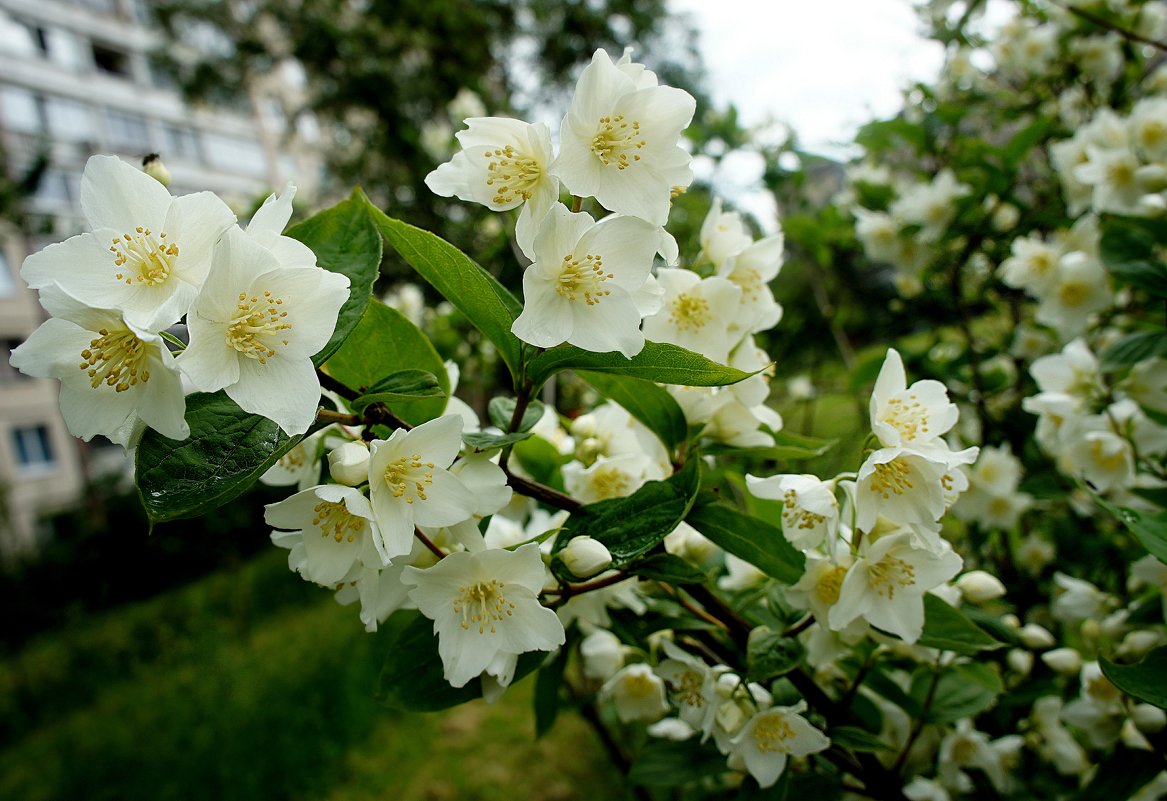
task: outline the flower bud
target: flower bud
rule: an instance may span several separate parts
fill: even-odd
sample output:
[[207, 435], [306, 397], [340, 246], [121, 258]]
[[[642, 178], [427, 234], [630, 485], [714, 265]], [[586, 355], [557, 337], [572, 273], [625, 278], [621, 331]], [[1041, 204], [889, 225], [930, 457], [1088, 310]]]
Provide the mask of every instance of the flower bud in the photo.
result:
[[1035, 624], [1027, 624], [1021, 628], [1018, 634], [1023, 644], [1027, 647], [1032, 649], [1049, 648], [1056, 644], [1056, 640], [1050, 632], [1042, 626]]
[[1160, 635], [1156, 631], [1142, 629], [1129, 632], [1123, 639], [1116, 652], [1121, 658], [1132, 660], [1140, 659], [1161, 641]]
[[350, 486], [357, 486], [368, 480], [368, 465], [370, 454], [368, 447], [362, 442], [349, 441], [331, 450], [327, 456], [331, 477], [339, 483]]
[[581, 640], [580, 651], [583, 661], [583, 672], [587, 678], [605, 680], [617, 672], [623, 665], [624, 647], [616, 636], [604, 629], [598, 629]]
[[1016, 648], [1009, 651], [1005, 659], [1011, 670], [1023, 676], [1028, 675], [1032, 669], [1034, 658], [1032, 653], [1022, 649]]
[[1131, 719], [1138, 730], [1143, 733], [1155, 733], [1163, 730], [1167, 723], [1167, 714], [1161, 709], [1150, 704], [1136, 704], [1131, 711]]
[[1082, 663], [1081, 656], [1075, 649], [1068, 647], [1062, 647], [1043, 653], [1041, 658], [1052, 670], [1064, 675], [1074, 675], [1081, 669]]
[[171, 184], [172, 177], [170, 172], [157, 153], [151, 153], [143, 158], [142, 168], [145, 173], [156, 180], [166, 188]]
[[608, 568], [612, 561], [612, 556], [606, 547], [598, 541], [587, 536], [573, 538], [559, 555], [563, 563], [572, 574], [580, 578], [588, 578], [597, 574]]
[[998, 578], [983, 570], [973, 570], [961, 576], [954, 582], [956, 587], [959, 588], [964, 598], [971, 603], [980, 604], [1000, 597], [1005, 594], [1005, 586]]

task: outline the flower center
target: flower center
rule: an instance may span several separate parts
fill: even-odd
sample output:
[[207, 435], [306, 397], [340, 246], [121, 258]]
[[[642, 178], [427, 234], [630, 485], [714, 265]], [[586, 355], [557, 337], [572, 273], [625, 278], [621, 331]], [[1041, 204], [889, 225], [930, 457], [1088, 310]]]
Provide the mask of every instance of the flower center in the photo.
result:
[[641, 156], [635, 152], [645, 147], [646, 141], [640, 138], [640, 122], [626, 120], [622, 114], [611, 117], [601, 117], [591, 144], [591, 150], [604, 166], [615, 166], [620, 170], [626, 169], [633, 163], [640, 160]]
[[481, 581], [471, 585], [466, 585], [459, 588], [459, 595], [453, 602], [454, 612], [462, 617], [461, 628], [468, 631], [476, 626], [479, 634], [485, 633], [488, 627], [491, 634], [497, 632], [497, 623], [512, 615], [516, 605], [507, 600], [502, 591], [505, 585], [501, 581], [493, 580]]
[[[420, 462], [421, 456], [417, 453], [407, 456], [403, 456], [388, 464], [384, 473], [384, 479], [395, 497], [400, 498], [404, 497], [405, 502], [412, 504], [415, 497], [423, 501], [427, 500], [425, 489], [426, 485], [432, 484], [434, 462]], [[411, 483], [413, 487], [413, 496], [405, 497]]]
[[765, 753], [790, 753], [790, 747], [787, 741], [795, 737], [796, 733], [785, 718], [779, 715], [769, 715], [759, 720], [755, 725], [753, 735], [759, 750]]
[[114, 388], [118, 392], [122, 392], [139, 383], [148, 381], [150, 374], [146, 368], [147, 352], [144, 342], [128, 329], [122, 329], [111, 332], [106, 329], [100, 329], [98, 338], [92, 339], [89, 346], [80, 353], [83, 360], [78, 367], [89, 375], [91, 385], [95, 390], [103, 383]]
[[486, 152], [485, 157], [489, 159], [487, 185], [494, 188], [495, 195], [492, 200], [497, 206], [509, 205], [517, 199], [525, 201], [530, 199], [533, 188], [542, 177], [542, 170], [537, 161], [517, 153], [512, 144]]
[[228, 326], [226, 336], [227, 345], [248, 358], [256, 359], [261, 364], [266, 364], [267, 359], [276, 356], [275, 343], [287, 345], [288, 341], [281, 332], [291, 329], [292, 325], [286, 319], [289, 313], [278, 308], [284, 304], [282, 298], [274, 298], [271, 292], [263, 291], [262, 296], [256, 295], [248, 297], [246, 293], [239, 293], [235, 316]]
[[890, 555], [885, 555], [881, 560], [868, 568], [868, 586], [879, 595], [886, 597], [889, 601], [893, 600], [897, 588], [913, 586], [916, 582], [914, 567], [903, 560]]
[[1167, 139], [1167, 125], [1157, 120], [1145, 120], [1136, 127], [1135, 138], [1144, 150], [1153, 150], [1159, 148]]
[[1089, 287], [1084, 283], [1077, 281], [1069, 281], [1062, 284], [1058, 291], [1058, 297], [1064, 306], [1072, 308], [1080, 306], [1088, 299], [1090, 292]]
[[728, 279], [740, 288], [743, 301], [757, 300], [761, 296], [764, 285], [760, 273], [754, 268], [738, 268], [729, 274]]
[[832, 567], [821, 576], [815, 587], [815, 595], [825, 608], [833, 606], [839, 599], [842, 584], [847, 572], [846, 568], [840, 565]]
[[702, 691], [704, 683], [703, 678], [699, 673], [689, 670], [680, 677], [679, 686], [675, 693], [683, 703], [689, 706], [699, 708], [704, 707], [705, 699]]
[[617, 467], [607, 466], [596, 469], [591, 481], [593, 490], [599, 500], [621, 497], [627, 494], [630, 487], [629, 477]]
[[558, 294], [570, 301], [576, 301], [581, 295], [588, 306], [598, 304], [603, 297], [611, 294], [610, 290], [604, 289], [602, 285], [607, 280], [616, 277], [611, 273], [604, 273], [602, 256], [589, 254], [580, 259], [569, 254], [564, 256], [555, 289]]
[[871, 491], [882, 495], [883, 499], [888, 499], [892, 494], [901, 495], [906, 491], [914, 487], [910, 478], [911, 467], [901, 459], [897, 458], [885, 464], [876, 464], [871, 481]]
[[782, 516], [785, 526], [789, 528], [808, 529], [813, 529], [825, 521], [824, 516], [802, 508], [798, 505], [796, 492], [792, 490], [787, 490], [784, 496], [784, 509]]
[[970, 738], [958, 736], [952, 744], [951, 757], [954, 763], [960, 766], [970, 765], [976, 756], [979, 749], [979, 743]]
[[1130, 189], [1136, 184], [1136, 165], [1129, 159], [1125, 159], [1115, 160], [1108, 165], [1105, 171], [1107, 183], [1119, 189]]
[[627, 696], [638, 699], [648, 698], [654, 694], [657, 689], [657, 685], [652, 679], [649, 674], [635, 673], [627, 675], [623, 678], [623, 688]]
[[112, 240], [109, 250], [114, 254], [114, 264], [121, 270], [115, 274], [116, 279], [130, 285], [136, 282], [152, 286], [160, 285], [167, 282], [179, 253], [178, 245], [167, 241], [167, 234], [163, 232], [155, 237], [151, 230], [137, 227], [134, 232]]
[[1122, 470], [1126, 464], [1126, 454], [1120, 443], [1112, 440], [1109, 444], [1101, 439], [1095, 439], [1091, 444], [1089, 450], [1090, 457], [1097, 466], [1107, 471], [1115, 471]]
[[899, 396], [891, 398], [887, 403], [880, 421], [891, 426], [898, 431], [904, 440], [909, 441], [928, 438], [929, 424], [927, 410], [919, 401], [915, 393], [909, 393], [906, 398]]
[[679, 331], [695, 331], [704, 327], [710, 320], [712, 316], [708, 301], [699, 295], [684, 293], [673, 300], [670, 309], [670, 321]]
[[350, 513], [346, 505], [342, 502], [331, 502], [323, 501], [314, 507], [315, 516], [311, 525], [320, 527], [322, 537], [332, 537], [337, 543], [354, 541], [356, 534], [360, 532], [363, 526], [363, 519]]

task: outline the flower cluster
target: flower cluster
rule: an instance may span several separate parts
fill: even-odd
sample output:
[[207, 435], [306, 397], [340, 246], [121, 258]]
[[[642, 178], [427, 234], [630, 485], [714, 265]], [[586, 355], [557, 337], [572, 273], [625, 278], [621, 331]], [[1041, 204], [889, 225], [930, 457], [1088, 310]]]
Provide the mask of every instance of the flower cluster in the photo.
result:
[[[92, 230], [28, 256], [20, 272], [51, 317], [12, 353], [11, 364], [30, 375], [61, 380], [61, 411], [72, 434], [87, 440], [98, 434], [131, 448], [147, 426], [174, 440], [188, 437], [183, 378], [197, 391], [223, 390], [245, 410], [273, 419], [288, 434], [304, 433], [316, 416], [321, 389], [310, 358], [328, 342], [350, 286], [347, 277], [318, 268], [312, 250], [281, 233], [291, 214], [293, 187], [268, 198], [245, 230], [235, 224], [235, 216], [221, 200], [207, 191], [175, 198], [157, 180], [112, 156], [93, 156], [82, 176], [81, 204]], [[175, 357], [167, 342], [179, 343], [165, 332], [185, 318], [191, 341]]]

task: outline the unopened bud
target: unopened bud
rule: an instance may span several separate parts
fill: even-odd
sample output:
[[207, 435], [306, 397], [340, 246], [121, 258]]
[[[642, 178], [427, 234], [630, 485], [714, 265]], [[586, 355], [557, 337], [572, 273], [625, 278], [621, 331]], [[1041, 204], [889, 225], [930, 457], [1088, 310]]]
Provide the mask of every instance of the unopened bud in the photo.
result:
[[1027, 647], [1033, 649], [1048, 648], [1056, 644], [1056, 640], [1048, 630], [1037, 624], [1027, 624], [1021, 628], [1018, 634], [1023, 644]]
[[368, 480], [368, 465], [370, 454], [368, 447], [362, 442], [349, 441], [331, 450], [327, 456], [331, 477], [339, 483], [350, 486], [357, 486]]
[[151, 153], [143, 158], [142, 168], [145, 173], [156, 180], [165, 187], [169, 187], [172, 177], [170, 172], [157, 153]]
[[623, 666], [624, 648], [617, 637], [605, 629], [598, 629], [581, 640], [580, 651], [583, 661], [583, 672], [587, 678], [605, 680], [612, 676]]
[[1156, 631], [1142, 629], [1129, 632], [1123, 639], [1117, 650], [1117, 654], [1125, 659], [1136, 660], [1140, 659], [1161, 641], [1160, 635]]
[[983, 570], [973, 570], [961, 576], [954, 582], [956, 587], [959, 588], [964, 598], [971, 603], [980, 604], [1003, 596], [1006, 590], [1004, 585], [998, 578]]
[[612, 557], [609, 551], [601, 542], [587, 536], [573, 538], [559, 555], [563, 563], [572, 574], [580, 578], [588, 578], [597, 574], [608, 568], [612, 561]]
[[1135, 705], [1131, 711], [1131, 719], [1136, 727], [1140, 732], [1149, 734], [1161, 731], [1167, 724], [1167, 714], [1164, 710], [1152, 705], [1144, 703]]
[[1021, 649], [1014, 649], [1009, 651], [1006, 657], [1007, 662], [1011, 670], [1023, 676], [1028, 675], [1032, 669], [1034, 658], [1031, 652]]
[[1082, 665], [1081, 655], [1075, 649], [1068, 647], [1064, 647], [1045, 652], [1041, 657], [1044, 663], [1057, 672], [1066, 676], [1077, 674]]

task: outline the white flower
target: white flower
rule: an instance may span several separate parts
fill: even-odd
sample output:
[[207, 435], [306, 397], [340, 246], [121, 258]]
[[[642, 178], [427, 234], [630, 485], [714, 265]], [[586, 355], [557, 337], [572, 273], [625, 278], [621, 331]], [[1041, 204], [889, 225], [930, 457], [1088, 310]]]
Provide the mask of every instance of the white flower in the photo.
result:
[[724, 364], [734, 343], [729, 328], [740, 304], [741, 289], [724, 277], [716, 276], [704, 279], [686, 269], [661, 269], [657, 277], [665, 292], [661, 311], [645, 320], [644, 335], [652, 341], [672, 343], [704, 355], [713, 360]]
[[513, 677], [518, 654], [530, 651], [550, 651], [565, 642], [563, 627], [555, 613], [543, 607], [537, 599], [544, 581], [544, 568], [538, 544], [530, 543], [511, 551], [493, 549], [452, 553], [424, 571], [410, 566], [403, 571], [401, 581], [412, 588], [409, 593], [421, 613], [433, 620], [446, 680], [454, 687], [461, 687], [485, 671], [505, 688]]
[[298, 240], [282, 235], [294, 209], [292, 204], [297, 188], [289, 181], [281, 194], [268, 196], [253, 216], [245, 232], [250, 238], [270, 251], [277, 259], [281, 267], [313, 267], [317, 265], [315, 254], [308, 246]]
[[652, 464], [645, 455], [629, 453], [612, 457], [599, 456], [590, 467], [584, 468], [580, 462], [573, 461], [565, 465], [562, 470], [565, 486], [569, 494], [586, 504], [602, 500], [630, 495], [647, 481]]
[[776, 278], [783, 263], [784, 235], [781, 230], [752, 244], [727, 259], [716, 273], [728, 279], [741, 289], [741, 305], [731, 325], [732, 329], [752, 333], [772, 329], [781, 320], [783, 309], [775, 300], [768, 284]]
[[284, 486], [297, 485], [298, 490], [302, 491], [317, 485], [320, 480], [320, 453], [325, 435], [330, 430], [326, 428], [305, 437], [289, 450], [258, 479], [261, 483], [271, 486]]
[[668, 711], [664, 681], [646, 664], [636, 663], [622, 668], [608, 679], [600, 689], [599, 699], [612, 702], [621, 721], [626, 723], [633, 721], [653, 722], [664, 716]]
[[681, 132], [689, 125], [695, 110], [694, 98], [682, 90], [658, 85], [651, 72], [634, 70], [641, 66], [629, 63], [614, 64], [604, 50], [598, 50], [579, 78], [570, 108], [561, 125], [561, 151], [551, 166], [551, 173], [559, 177], [574, 195], [595, 197], [606, 209], [641, 218], [662, 227], [667, 220], [673, 188], [687, 187], [692, 180], [689, 155], [679, 144]]
[[840, 630], [860, 616], [876, 627], [897, 635], [906, 642], [915, 643], [921, 635], [924, 622], [923, 594], [956, 576], [963, 563], [961, 557], [952, 550], [939, 554], [912, 546], [910, 533], [884, 535], [865, 548], [848, 571], [840, 589], [839, 601], [829, 610], [830, 629]]
[[551, 347], [566, 342], [593, 352], [619, 351], [630, 359], [642, 350], [645, 336], [640, 331], [641, 310], [637, 298], [648, 279], [658, 242], [656, 228], [632, 217], [609, 217], [597, 225], [588, 214], [571, 212], [556, 204], [544, 219], [533, 242], [533, 263], [525, 270], [523, 282], [524, 309], [512, 325], [512, 332], [522, 340], [539, 347]]
[[1090, 314], [1110, 308], [1113, 304], [1114, 299], [1106, 272], [1097, 260], [1080, 251], [1074, 251], [1062, 257], [1053, 280], [1048, 290], [1040, 298], [1035, 320], [1054, 328], [1063, 341], [1081, 335], [1090, 324]]
[[946, 472], [945, 464], [932, 458], [896, 447], [888, 447], [873, 452], [860, 468], [855, 483], [856, 525], [863, 530], [869, 532], [881, 515], [901, 524], [933, 525], [945, 512], [946, 502], [942, 480]]
[[316, 267], [283, 268], [274, 254], [235, 228], [228, 231], [215, 251], [213, 271], [187, 319], [192, 342], [178, 359], [179, 366], [197, 388], [210, 393], [222, 389], [244, 410], [273, 419], [288, 434], [304, 433], [315, 418], [320, 398], [320, 383], [310, 358], [327, 343], [336, 325], [339, 309], [348, 297], [348, 277]]
[[799, 714], [807, 709], [804, 701], [794, 706], [769, 708], [754, 715], [731, 740], [734, 747], [734, 753], [740, 756], [749, 772], [763, 789], [773, 786], [784, 771], [789, 756], [803, 756], [825, 750], [830, 744], [830, 740]]
[[680, 719], [696, 730], [702, 732], [703, 738], [708, 737], [713, 728], [717, 697], [715, 683], [715, 673], [706, 663], [668, 641], [663, 641], [662, 647], [668, 657], [657, 666], [656, 671], [667, 682], [673, 699], [678, 707]]
[[723, 211], [720, 198], [715, 198], [710, 210], [702, 223], [699, 235], [703, 256], [713, 263], [714, 267], [720, 269], [725, 263], [727, 259], [742, 251], [751, 244], [752, 239], [742, 220], [740, 213], [733, 211]]
[[617, 637], [607, 630], [600, 628], [583, 638], [580, 643], [580, 654], [583, 660], [583, 671], [586, 678], [601, 680], [606, 680], [620, 669], [623, 664], [625, 648]]
[[157, 331], [178, 321], [191, 305], [210, 271], [214, 245], [236, 217], [213, 193], [205, 192], [175, 198], [157, 180], [113, 156], [93, 156], [87, 161], [81, 184], [81, 208], [93, 231], [50, 246], [26, 259], [20, 273], [30, 287], [39, 289], [54, 283], [96, 307], [122, 310], [127, 320], [140, 328]]
[[11, 352], [10, 364], [28, 375], [61, 380], [60, 411], [71, 433], [87, 441], [99, 433], [126, 447], [132, 447], [146, 425], [169, 438], [181, 440], [189, 436], [181, 381], [173, 359], [162, 338], [125, 320], [119, 311], [89, 307], [52, 284], [41, 289], [40, 302], [53, 317], [43, 323], [26, 341]]
[[791, 474], [761, 478], [751, 475], [746, 475], [747, 487], [750, 493], [760, 498], [780, 501], [783, 505], [781, 518], [783, 534], [792, 545], [803, 551], [816, 547], [833, 535], [838, 524], [839, 509], [832, 485], [812, 475], [795, 475]]
[[368, 480], [369, 447], [364, 441], [350, 441], [345, 442], [329, 451], [327, 458], [330, 474], [335, 482], [350, 486], [358, 486]]
[[921, 226], [919, 237], [924, 242], [937, 242], [957, 212], [956, 201], [970, 194], [972, 189], [966, 184], [958, 182], [951, 170], [945, 168], [929, 184], [918, 184], [905, 191], [889, 208], [892, 218], [904, 224], [917, 224]]
[[933, 458], [942, 457], [950, 450], [941, 438], [952, 428], [959, 416], [958, 408], [949, 401], [946, 387], [940, 382], [933, 380], [921, 380], [908, 387], [902, 359], [896, 349], [889, 349], [873, 390], [869, 405], [871, 430], [885, 447], [901, 447]]
[[821, 626], [827, 626], [831, 608], [838, 602], [843, 581], [853, 560], [850, 550], [846, 543], [839, 542], [834, 549], [835, 559], [826, 558], [814, 551], [807, 552], [804, 573], [798, 582], [786, 589], [785, 595], [789, 603], [799, 608], [809, 609]]
[[521, 249], [533, 258], [531, 247], [537, 225], [559, 197], [559, 181], [547, 172], [552, 158], [551, 136], [547, 125], [497, 117], [477, 117], [464, 120], [468, 128], [455, 134], [463, 150], [426, 176], [425, 183], [436, 194], [478, 203], [498, 212], [522, 206], [517, 223], [516, 236]]
[[412, 547], [415, 526], [449, 526], [472, 517], [477, 504], [473, 495], [459, 479], [448, 470], [461, 447], [461, 417], [450, 415], [432, 420], [408, 431], [401, 429], [394, 431], [389, 440], [374, 440], [371, 444], [369, 467], [370, 498], [381, 535], [385, 538], [381, 549], [390, 558], [408, 554]]
[[[281, 502], [265, 505], [265, 520], [269, 525], [301, 534], [304, 559], [296, 569], [305, 579], [324, 586], [333, 586], [345, 579], [359, 561], [375, 570], [389, 561], [377, 553], [372, 510], [367, 499], [355, 488], [338, 485], [322, 485], [297, 493]], [[281, 537], [285, 546], [296, 541]]]

